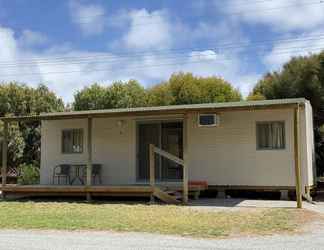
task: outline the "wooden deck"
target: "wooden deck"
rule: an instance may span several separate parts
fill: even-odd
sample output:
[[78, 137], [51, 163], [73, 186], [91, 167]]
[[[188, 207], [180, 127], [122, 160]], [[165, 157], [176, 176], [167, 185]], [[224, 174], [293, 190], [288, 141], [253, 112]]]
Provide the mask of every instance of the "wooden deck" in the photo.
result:
[[132, 196], [150, 196], [152, 193], [152, 189], [150, 186], [140, 185], [133, 185], [111, 186], [93, 186], [89, 187], [83, 186], [59, 185], [7, 185], [3, 187], [0, 185], [0, 190], [6, 194], [10, 194], [32, 196], [38, 196], [42, 195], [55, 196], [75, 196], [84, 195], [87, 193], [91, 193], [92, 195], [96, 195], [100, 196], [104, 195], [109, 196], [123, 196], [127, 195]]
[[[89, 187], [83, 186], [59, 185], [12, 185], [8, 184], [5, 186], [0, 186], [0, 190], [7, 195], [14, 195], [27, 197], [44, 196], [65, 196], [86, 196], [87, 193], [89, 193], [93, 196], [97, 196], [132, 197], [150, 197], [154, 192], [153, 188], [148, 185], [120, 185], [116, 186], [108, 185], [93, 186]], [[195, 193], [200, 192], [204, 188], [196, 185], [189, 186], [189, 191]], [[159, 187], [164, 190], [167, 189], [167, 190], [182, 191], [182, 186], [174, 186], [169, 188], [163, 187]]]

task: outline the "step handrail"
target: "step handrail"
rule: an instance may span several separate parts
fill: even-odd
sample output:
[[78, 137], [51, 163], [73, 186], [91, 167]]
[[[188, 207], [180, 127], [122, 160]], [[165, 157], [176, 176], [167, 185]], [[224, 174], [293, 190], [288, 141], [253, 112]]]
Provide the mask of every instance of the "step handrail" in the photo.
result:
[[174, 162], [182, 166], [184, 166], [184, 164], [185, 164], [183, 159], [181, 159], [178, 157], [174, 155], [155, 146], [154, 147], [154, 152]]
[[186, 162], [182, 159], [166, 151], [159, 148], [152, 144], [150, 144], [149, 147], [149, 162], [150, 184], [153, 190], [154, 190], [155, 186], [155, 154], [161, 155], [161, 156], [166, 158], [178, 164], [183, 167], [183, 178], [182, 180], [183, 188], [182, 192], [183, 196], [183, 202], [185, 205], [188, 201], [188, 175]]

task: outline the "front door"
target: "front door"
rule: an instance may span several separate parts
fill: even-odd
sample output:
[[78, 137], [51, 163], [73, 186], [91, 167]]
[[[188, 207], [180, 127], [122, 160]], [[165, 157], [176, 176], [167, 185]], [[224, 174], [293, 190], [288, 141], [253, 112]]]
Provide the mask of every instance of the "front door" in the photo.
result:
[[[182, 159], [183, 154], [182, 121], [177, 121], [171, 122], [167, 122], [142, 123], [138, 124], [138, 152], [137, 179], [140, 181], [147, 181], [149, 178], [149, 144], [153, 144], [158, 147]], [[182, 179], [182, 167], [173, 162], [158, 155], [155, 155], [155, 165], [156, 167], [155, 172], [156, 180], [163, 181], [176, 181]]]
[[[152, 144], [156, 146], [159, 146], [160, 142], [159, 140], [160, 130], [159, 124], [154, 123], [150, 123], [148, 124], [139, 124], [138, 127], [138, 163], [137, 179], [140, 180], [148, 180], [149, 178], [149, 144]], [[155, 161], [155, 174], [156, 180], [160, 178], [159, 172], [160, 166], [159, 168], [160, 162], [157, 158]]]
[[[162, 123], [161, 128], [161, 148], [166, 151], [182, 159], [183, 157], [183, 141], [182, 126], [182, 122], [174, 122], [170, 123]], [[162, 165], [162, 180], [169, 180], [169, 181], [182, 179], [182, 166], [180, 166], [176, 163], [165, 158], [161, 157]]]

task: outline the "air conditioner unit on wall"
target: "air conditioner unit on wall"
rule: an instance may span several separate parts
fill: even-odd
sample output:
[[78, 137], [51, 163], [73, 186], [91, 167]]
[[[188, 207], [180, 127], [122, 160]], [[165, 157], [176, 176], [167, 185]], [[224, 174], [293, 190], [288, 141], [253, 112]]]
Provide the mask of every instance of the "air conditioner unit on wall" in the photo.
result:
[[217, 114], [199, 114], [198, 117], [198, 126], [201, 127], [214, 127], [219, 125], [220, 121], [220, 116]]

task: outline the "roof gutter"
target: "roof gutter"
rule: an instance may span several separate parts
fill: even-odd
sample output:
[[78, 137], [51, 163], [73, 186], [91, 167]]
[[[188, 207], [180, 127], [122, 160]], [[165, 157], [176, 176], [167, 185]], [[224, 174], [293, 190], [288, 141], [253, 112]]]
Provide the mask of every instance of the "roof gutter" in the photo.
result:
[[287, 103], [280, 103], [258, 104], [254, 105], [252, 104], [244, 106], [244, 105], [231, 106], [209, 107], [189, 106], [191, 105], [180, 107], [174, 106], [174, 108], [165, 108], [160, 110], [157, 108], [154, 110], [141, 110], [139, 109], [118, 111], [114, 112], [110, 110], [110, 112], [98, 111], [88, 111], [65, 113], [50, 113], [38, 115], [30, 116], [15, 116], [1, 117], [0, 120], [8, 122], [28, 122], [44, 120], [51, 120], [74, 119], [97, 118], [115, 117], [132, 116], [145, 116], [168, 115], [182, 115], [187, 113], [198, 112], [222, 112], [229, 111], [252, 110], [279, 109], [293, 108], [297, 106], [295, 105], [304, 106], [306, 101], [302, 102], [300, 99], [299, 101]]

